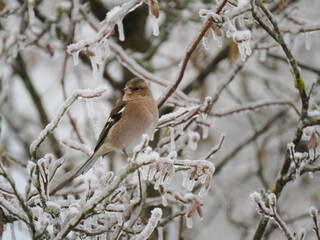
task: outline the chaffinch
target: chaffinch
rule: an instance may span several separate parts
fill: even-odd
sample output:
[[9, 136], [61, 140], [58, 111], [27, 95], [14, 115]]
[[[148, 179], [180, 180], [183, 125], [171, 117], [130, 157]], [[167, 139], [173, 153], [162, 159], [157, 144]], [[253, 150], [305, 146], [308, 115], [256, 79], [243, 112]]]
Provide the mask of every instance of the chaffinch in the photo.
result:
[[143, 133], [147, 133], [151, 138], [158, 123], [159, 115], [157, 105], [147, 84], [143, 79], [135, 78], [126, 83], [122, 99], [118, 102], [110, 113], [110, 115], [104, 127], [101, 132], [92, 156], [88, 159], [76, 173], [76, 176], [86, 173], [89, 170], [99, 157], [107, 154], [112, 151], [119, 150], [126, 152], [131, 152], [135, 146], [141, 142]]

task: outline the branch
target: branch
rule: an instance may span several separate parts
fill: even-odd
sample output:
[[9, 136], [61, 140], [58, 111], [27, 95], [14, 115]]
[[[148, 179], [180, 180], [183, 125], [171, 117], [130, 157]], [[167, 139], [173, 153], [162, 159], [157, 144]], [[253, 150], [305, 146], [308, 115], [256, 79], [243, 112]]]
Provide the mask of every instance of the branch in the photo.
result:
[[13, 208], [10, 204], [6, 204], [6, 202], [0, 198], [0, 204], [16, 217], [20, 219], [26, 223], [30, 229], [33, 236], [35, 239], [36, 233], [36, 228], [34, 223], [33, 214], [32, 212], [26, 204], [23, 198], [17, 190], [15, 184], [15, 182], [11, 178], [4, 167], [0, 164], [1, 171], [1, 175], [8, 181], [10, 185], [13, 190], [14, 194], [18, 201], [26, 216], [22, 216], [17, 212], [15, 208]]
[[295, 240], [295, 238], [293, 234], [286, 224], [281, 218], [277, 212], [276, 204], [277, 198], [276, 200], [276, 195], [272, 193], [268, 195], [268, 202], [270, 207], [267, 207], [262, 199], [260, 194], [256, 192], [255, 192], [250, 195], [252, 199], [257, 205], [257, 209], [259, 213], [266, 217], [274, 219], [277, 223], [279, 227], [283, 232], [288, 240]]
[[245, 112], [253, 110], [256, 111], [267, 107], [281, 105], [287, 105], [293, 108], [299, 117], [300, 115], [300, 114], [298, 110], [292, 102], [286, 101], [276, 101], [272, 102], [267, 102], [253, 103], [249, 105], [238, 108], [221, 112], [215, 112], [211, 115], [217, 117], [222, 117], [245, 111]]
[[86, 205], [82, 207], [82, 211], [78, 214], [65, 225], [58, 234], [55, 239], [60, 240], [65, 239], [65, 238], [69, 233], [71, 231], [80, 223], [82, 219], [84, 219], [86, 215], [90, 213], [97, 205], [106, 199], [113, 194], [115, 190], [117, 190], [122, 181], [130, 174], [143, 165], [144, 164], [139, 164], [132, 162], [129, 166], [120, 173], [118, 178], [109, 185], [107, 189], [106, 189], [98, 196], [92, 198], [88, 201]]
[[[171, 84], [168, 81], [162, 78], [151, 73], [141, 66], [132, 58], [117, 44], [114, 41], [110, 40], [109, 43], [110, 48], [117, 56], [121, 64], [135, 75], [143, 79], [148, 80], [157, 84], [161, 86], [167, 87]], [[176, 89], [175, 93], [179, 98], [187, 102], [189, 98], [181, 91]]]
[[272, 126], [274, 122], [280, 119], [284, 115], [285, 111], [282, 111], [280, 112], [271, 118], [258, 130], [250, 137], [245, 140], [240, 144], [225, 157], [216, 165], [216, 171], [214, 172], [218, 173], [221, 170], [223, 166], [229, 162], [232, 158], [234, 158], [237, 153], [245, 147], [249, 145], [249, 143], [250, 143], [255, 140], [261, 135], [265, 132]]
[[[183, 61], [182, 64], [179, 75], [177, 79], [172, 86], [171, 86], [166, 90], [164, 94], [158, 102], [158, 108], [160, 108], [165, 102], [173, 93], [177, 88], [181, 81], [182, 81], [187, 64], [192, 54], [195, 50], [199, 43], [205, 35], [211, 26], [213, 20], [212, 17], [208, 17], [207, 21], [203, 24], [202, 28], [199, 34], [191, 46], [186, 53]], [[219, 14], [227, 2], [227, 0], [224, 0], [220, 5], [216, 11], [216, 14]]]
[[33, 141], [31, 145], [30, 146], [30, 151], [31, 157], [33, 161], [36, 161], [36, 154], [38, 149], [42, 143], [53, 131], [58, 125], [60, 121], [65, 113], [69, 108], [77, 99], [88, 98], [94, 98], [102, 96], [107, 90], [106, 87], [100, 87], [94, 90], [75, 90], [72, 95], [64, 102], [60, 109], [60, 110], [55, 117], [40, 133], [37, 139]]
[[124, 17], [131, 11], [140, 6], [143, 2], [142, 0], [132, 0], [132, 1], [124, 3], [121, 7], [117, 8], [114, 8], [112, 14], [110, 13], [112, 10], [107, 13], [109, 13], [104, 21], [103, 23], [102, 21], [102, 26], [97, 34], [92, 38], [86, 40], [82, 40], [77, 43], [72, 44], [68, 46], [68, 50], [67, 50], [69, 54], [72, 54], [81, 50], [96, 43], [100, 43], [104, 40], [109, 38], [113, 32], [114, 28], [117, 23], [121, 22]]
[[[49, 119], [43, 105], [40, 97], [33, 85], [33, 84], [29, 76], [25, 67], [25, 64], [21, 55], [19, 53], [13, 66], [13, 69], [15, 69], [15, 72], [20, 76], [28, 91], [34, 103], [39, 114], [40, 119], [42, 126], [43, 127], [44, 127], [49, 123]], [[49, 141], [51, 142], [53, 150], [57, 156], [61, 156], [62, 155], [60, 150], [58, 142], [54, 136], [55, 135], [53, 135], [49, 137]]]

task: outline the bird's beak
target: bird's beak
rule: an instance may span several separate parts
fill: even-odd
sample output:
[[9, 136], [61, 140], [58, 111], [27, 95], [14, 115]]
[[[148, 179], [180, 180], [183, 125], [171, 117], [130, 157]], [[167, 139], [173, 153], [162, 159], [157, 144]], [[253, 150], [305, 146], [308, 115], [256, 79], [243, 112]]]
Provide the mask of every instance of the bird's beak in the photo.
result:
[[125, 93], [130, 94], [132, 94], [132, 90], [130, 88], [126, 87], [122, 89]]

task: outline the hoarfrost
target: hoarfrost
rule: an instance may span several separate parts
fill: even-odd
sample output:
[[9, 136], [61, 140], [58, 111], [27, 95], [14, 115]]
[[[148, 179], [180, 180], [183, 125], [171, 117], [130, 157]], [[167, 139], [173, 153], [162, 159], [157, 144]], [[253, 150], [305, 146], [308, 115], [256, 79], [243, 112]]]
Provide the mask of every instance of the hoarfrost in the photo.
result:
[[122, 21], [118, 21], [117, 24], [119, 35], [119, 39], [120, 41], [124, 41], [125, 39], [124, 30]]
[[208, 41], [207, 37], [203, 37], [202, 39], [202, 43], [205, 49], [208, 50], [209, 49], [208, 45]]
[[141, 233], [137, 234], [135, 239], [138, 240], [146, 240], [152, 233], [157, 226], [158, 222], [159, 222], [162, 216], [162, 210], [159, 208], [154, 208], [151, 212], [151, 216], [149, 219], [147, 224]]
[[187, 228], [191, 229], [193, 226], [192, 218], [191, 217], [187, 217], [186, 215], [186, 224]]
[[35, 0], [28, 0], [28, 12], [29, 18], [29, 22], [32, 26], [35, 22], [35, 16], [34, 9], [36, 2], [35, 4]]
[[192, 131], [188, 131], [188, 148], [189, 148], [194, 151], [196, 150], [198, 146], [198, 142], [200, 141], [200, 136], [198, 132]]
[[307, 31], [306, 33], [305, 31], [305, 46], [307, 50], [310, 50], [311, 48], [311, 35], [310, 37], [311, 33]]
[[73, 61], [75, 66], [79, 64], [79, 54], [81, 50], [76, 51], [75, 53], [73, 53], [72, 57], [73, 55]]
[[151, 16], [150, 15], [153, 29], [153, 34], [154, 36], [158, 36], [159, 34], [159, 28], [158, 19], [152, 15]]

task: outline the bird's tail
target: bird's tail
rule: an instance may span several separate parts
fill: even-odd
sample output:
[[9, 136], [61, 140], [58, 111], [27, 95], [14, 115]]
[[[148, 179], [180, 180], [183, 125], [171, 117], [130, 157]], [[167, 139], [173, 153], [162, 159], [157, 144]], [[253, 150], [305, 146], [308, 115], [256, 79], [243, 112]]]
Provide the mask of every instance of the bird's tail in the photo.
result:
[[81, 167], [76, 173], [75, 175], [76, 177], [87, 172], [93, 165], [96, 161], [97, 161], [98, 157], [93, 155], [95, 155], [94, 153]]

